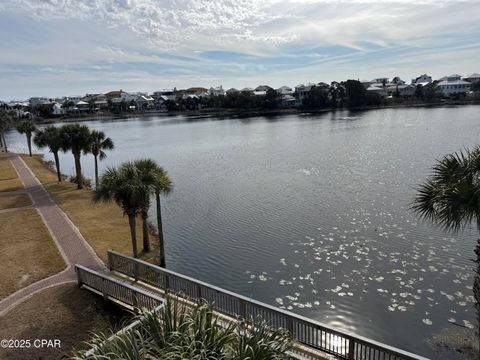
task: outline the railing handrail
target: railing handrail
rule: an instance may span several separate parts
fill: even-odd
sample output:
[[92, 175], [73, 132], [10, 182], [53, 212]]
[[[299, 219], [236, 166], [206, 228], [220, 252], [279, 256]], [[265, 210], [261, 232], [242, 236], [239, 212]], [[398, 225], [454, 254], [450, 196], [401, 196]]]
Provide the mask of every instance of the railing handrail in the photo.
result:
[[[242, 295], [193, 278], [176, 272], [147, 262], [109, 249], [108, 254], [109, 261], [111, 256], [115, 256], [123, 258], [135, 263], [141, 264], [161, 273], [172, 275], [196, 284], [216, 291], [255, 305], [256, 306], [267, 309], [272, 312], [282, 314], [288, 318], [292, 318], [301, 322], [307, 323], [316, 327], [327, 331], [332, 334], [342, 336], [357, 343], [362, 343], [374, 346], [411, 360], [430, 360], [427, 358], [374, 340], [345, 331], [337, 330], [325, 324], [316, 320], [310, 319], [304, 316], [296, 314], [287, 310], [281, 309], [273, 306], [247, 297]], [[111, 270], [116, 271], [112, 266], [113, 264], [109, 264]]]
[[[151, 298], [155, 300], [160, 302], [164, 302], [165, 300], [164, 298], [148, 292], [142, 289], [116, 279], [103, 273], [90, 269], [81, 265], [75, 264], [75, 270], [77, 273], [80, 271], [86, 272], [121, 286], [126, 288], [135, 292]], [[79, 285], [85, 284], [82, 281]], [[84, 285], [92, 286], [88, 284]]]

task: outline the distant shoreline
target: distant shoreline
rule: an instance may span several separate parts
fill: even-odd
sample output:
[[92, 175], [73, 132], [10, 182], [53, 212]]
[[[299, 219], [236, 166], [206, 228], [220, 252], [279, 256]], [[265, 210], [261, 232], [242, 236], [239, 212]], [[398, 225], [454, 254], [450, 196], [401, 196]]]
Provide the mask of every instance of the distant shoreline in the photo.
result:
[[317, 114], [338, 111], [362, 111], [397, 108], [433, 108], [449, 106], [468, 105], [480, 105], [480, 101], [476, 100], [470, 100], [468, 101], [446, 101], [431, 103], [399, 104], [393, 104], [377, 106], [370, 106], [351, 108], [344, 107], [340, 108], [304, 109], [291, 108], [285, 109], [261, 110], [215, 109], [211, 109], [192, 111], [150, 111], [130, 113], [115, 114], [111, 113], [93, 114], [77, 117], [40, 118], [39, 123], [44, 124], [51, 124], [59, 122], [79, 122], [101, 120], [112, 120], [136, 118], [160, 117], [169, 117], [183, 115], [190, 117], [226, 117], [245, 118], [259, 116], [280, 116], [296, 114]]

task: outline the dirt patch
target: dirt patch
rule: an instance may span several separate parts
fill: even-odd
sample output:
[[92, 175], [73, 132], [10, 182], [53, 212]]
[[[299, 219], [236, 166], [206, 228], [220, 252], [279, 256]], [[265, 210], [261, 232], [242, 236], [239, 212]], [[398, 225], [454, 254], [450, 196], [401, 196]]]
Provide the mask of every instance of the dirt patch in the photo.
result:
[[60, 340], [61, 348], [42, 348], [0, 349], [0, 358], [15, 360], [38, 359], [57, 359], [68, 358], [74, 349], [86, 349], [84, 342], [90, 339], [93, 333], [109, 333], [118, 329], [123, 324], [127, 314], [111, 303], [98, 296], [78, 288], [76, 284], [65, 284], [44, 290], [19, 305], [0, 318], [1, 325], [0, 332], [0, 339], [30, 339], [33, 346], [34, 339]]

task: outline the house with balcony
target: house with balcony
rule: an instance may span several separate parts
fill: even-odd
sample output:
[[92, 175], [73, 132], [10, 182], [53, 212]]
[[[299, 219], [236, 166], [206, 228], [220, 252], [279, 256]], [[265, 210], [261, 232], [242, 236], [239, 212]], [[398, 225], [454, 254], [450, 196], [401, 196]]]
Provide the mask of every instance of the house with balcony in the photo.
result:
[[450, 97], [459, 94], [463, 94], [469, 92], [471, 88], [471, 83], [467, 81], [461, 79], [457, 76], [449, 76], [446, 80], [440, 81], [437, 85], [440, 92], [446, 97]]

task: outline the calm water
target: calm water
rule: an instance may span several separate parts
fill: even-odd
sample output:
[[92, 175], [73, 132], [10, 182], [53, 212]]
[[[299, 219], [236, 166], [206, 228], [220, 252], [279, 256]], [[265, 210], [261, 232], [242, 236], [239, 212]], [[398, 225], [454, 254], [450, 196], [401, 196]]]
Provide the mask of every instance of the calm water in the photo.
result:
[[[164, 219], [167, 244], [167, 266], [175, 270], [346, 330], [415, 352], [432, 356], [427, 339], [453, 322], [469, 326], [474, 322], [471, 261], [476, 235], [474, 228], [453, 236], [417, 219], [408, 208], [415, 193], [413, 187], [424, 180], [435, 160], [445, 154], [478, 143], [480, 139], [480, 106], [426, 109], [390, 109], [358, 113], [338, 112], [312, 116], [300, 115], [266, 118], [231, 119], [174, 117], [88, 122], [89, 127], [105, 131], [114, 141], [117, 147], [101, 164], [101, 168], [139, 157], [152, 157], [167, 169], [175, 185], [175, 192], [164, 201]], [[25, 139], [14, 132], [6, 137], [12, 147], [25, 148]], [[64, 173], [73, 173], [73, 157], [69, 154], [61, 156]], [[93, 159], [85, 156], [82, 161], [86, 175], [93, 178]]]

